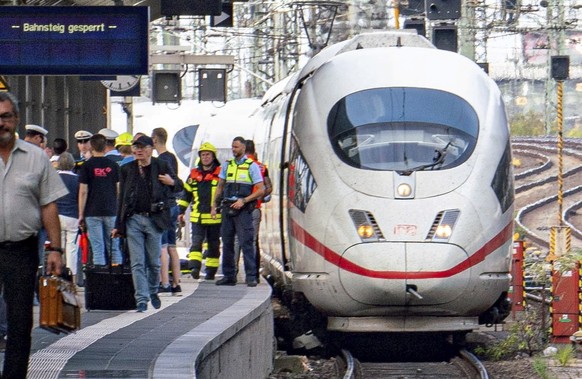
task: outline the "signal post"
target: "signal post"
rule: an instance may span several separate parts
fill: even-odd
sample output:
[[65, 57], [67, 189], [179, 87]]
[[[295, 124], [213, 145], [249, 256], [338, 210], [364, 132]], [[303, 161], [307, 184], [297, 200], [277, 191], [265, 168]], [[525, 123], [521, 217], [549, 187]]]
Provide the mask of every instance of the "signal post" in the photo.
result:
[[580, 262], [576, 262], [573, 268], [564, 270], [557, 266], [555, 259], [570, 253], [571, 245], [571, 228], [564, 226], [563, 215], [563, 117], [562, 111], [563, 81], [569, 77], [569, 56], [551, 56], [551, 77], [557, 81], [558, 97], [557, 117], [558, 129], [558, 139], [557, 143], [558, 151], [558, 225], [551, 228], [550, 233], [550, 251], [547, 259], [552, 262], [552, 297], [550, 313], [552, 318], [551, 339], [552, 343], [570, 343], [571, 339], [580, 329], [581, 324], [580, 267]]
[[515, 321], [516, 316], [516, 312], [525, 310], [524, 281], [524, 269], [523, 265], [524, 261], [524, 257], [525, 243], [521, 239], [513, 242], [513, 250], [511, 270], [512, 280], [509, 296], [512, 304], [512, 316]]

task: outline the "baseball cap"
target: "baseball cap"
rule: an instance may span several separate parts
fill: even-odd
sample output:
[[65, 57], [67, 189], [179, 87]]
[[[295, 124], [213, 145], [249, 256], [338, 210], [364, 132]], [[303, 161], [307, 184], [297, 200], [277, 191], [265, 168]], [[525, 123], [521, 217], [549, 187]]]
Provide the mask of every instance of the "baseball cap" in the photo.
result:
[[111, 129], [105, 128], [103, 128], [97, 133], [103, 135], [108, 140], [115, 140], [119, 135], [118, 133]]
[[143, 146], [153, 146], [153, 139], [147, 136], [141, 136], [132, 143], [132, 146], [138, 145]]
[[74, 136], [76, 140], [87, 140], [93, 136], [93, 134], [89, 132], [84, 130], [80, 130], [75, 133]]
[[48, 134], [48, 131], [42, 127], [38, 125], [30, 124], [24, 126], [27, 131], [34, 131], [41, 134], [45, 136]]

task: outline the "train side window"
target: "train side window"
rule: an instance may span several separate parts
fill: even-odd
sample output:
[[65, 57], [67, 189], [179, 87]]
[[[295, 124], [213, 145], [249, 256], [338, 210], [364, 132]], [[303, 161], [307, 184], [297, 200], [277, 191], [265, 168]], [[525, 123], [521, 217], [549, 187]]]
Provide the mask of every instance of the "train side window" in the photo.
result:
[[514, 203], [514, 186], [512, 168], [512, 164], [510, 142], [508, 141], [503, 155], [496, 169], [494, 178], [491, 183], [491, 186], [497, 197], [503, 213]]
[[358, 168], [377, 170], [431, 170], [455, 167], [465, 161], [473, 151], [478, 135], [478, 118], [473, 108], [463, 99], [453, 94], [437, 90], [417, 88], [381, 88], [362, 91], [347, 96], [335, 104], [328, 117], [328, 132], [336, 153], [344, 162]]

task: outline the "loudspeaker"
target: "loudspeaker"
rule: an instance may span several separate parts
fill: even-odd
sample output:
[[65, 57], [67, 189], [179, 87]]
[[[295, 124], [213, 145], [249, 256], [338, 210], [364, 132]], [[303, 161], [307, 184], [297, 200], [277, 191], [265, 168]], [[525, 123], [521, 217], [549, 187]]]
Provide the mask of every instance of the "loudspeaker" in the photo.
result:
[[569, 75], [569, 56], [562, 55], [564, 56], [551, 56], [551, 75], [553, 79], [558, 80], [564, 80], [568, 79]]
[[179, 71], [154, 71], [152, 74], [152, 99], [153, 103], [180, 103], [181, 99], [181, 79]]
[[442, 26], [434, 26], [432, 33], [432, 41], [435, 46], [439, 49], [457, 52], [457, 27], [453, 25], [444, 25]]
[[226, 102], [226, 69], [199, 69], [199, 101], [217, 101]]
[[459, 19], [461, 16], [461, 0], [426, 0], [426, 15], [427, 19], [432, 20], [446, 20]]

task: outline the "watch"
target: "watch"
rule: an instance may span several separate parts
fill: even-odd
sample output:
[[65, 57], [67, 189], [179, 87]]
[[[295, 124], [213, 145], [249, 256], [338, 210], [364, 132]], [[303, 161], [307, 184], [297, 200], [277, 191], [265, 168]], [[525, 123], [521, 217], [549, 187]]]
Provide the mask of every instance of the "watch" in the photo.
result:
[[62, 255], [64, 254], [64, 250], [61, 248], [53, 247], [49, 245], [45, 247], [45, 252], [49, 252], [53, 251], [58, 252]]
[[129, 76], [117, 76], [115, 80], [104, 80], [100, 82], [107, 88], [112, 91], [120, 92], [129, 90], [139, 84], [140, 79], [140, 75], [133, 75]]

